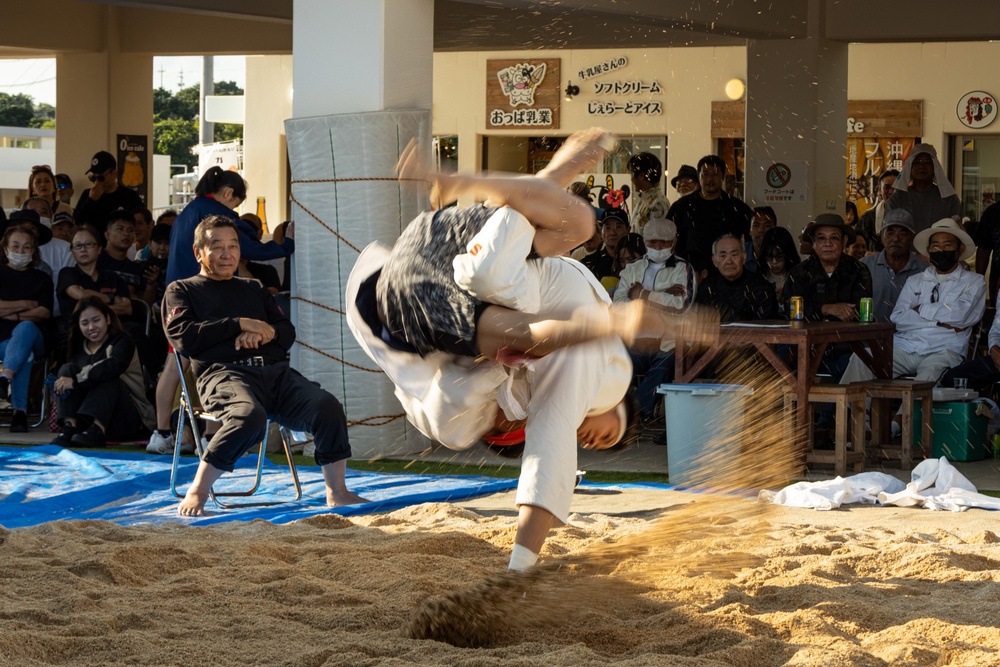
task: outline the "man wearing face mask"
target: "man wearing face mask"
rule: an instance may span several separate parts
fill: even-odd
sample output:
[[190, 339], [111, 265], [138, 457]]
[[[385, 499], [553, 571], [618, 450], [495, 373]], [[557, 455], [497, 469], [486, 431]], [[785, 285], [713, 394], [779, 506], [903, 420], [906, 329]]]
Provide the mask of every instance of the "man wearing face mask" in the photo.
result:
[[145, 205], [135, 191], [119, 185], [116, 159], [107, 151], [99, 151], [94, 155], [86, 172], [93, 185], [82, 193], [76, 205], [74, 216], [78, 225], [90, 224], [103, 235], [106, 229], [108, 216], [113, 212], [119, 210], [131, 211]]
[[[976, 250], [973, 240], [960, 224], [949, 218], [943, 218], [915, 236], [913, 245], [918, 252], [930, 258], [931, 266], [906, 281], [890, 318], [896, 325], [893, 358], [893, 377], [913, 375], [919, 380], [937, 382], [944, 372], [962, 362], [967, 351], [973, 328], [979, 323], [985, 310], [986, 284], [982, 276], [966, 269], [964, 262], [975, 254]], [[845, 372], [841, 383], [872, 379], [873, 375], [855, 355]]]
[[[643, 228], [643, 237], [647, 250], [644, 257], [626, 266], [621, 272], [619, 282], [612, 299], [618, 303], [640, 299], [646, 300], [670, 312], [680, 312], [689, 307], [694, 298], [695, 286], [694, 271], [690, 263], [672, 254], [677, 235], [677, 228], [672, 220], [665, 218], [651, 218]], [[643, 422], [651, 421], [657, 398], [656, 389], [660, 384], [674, 381], [674, 352], [675, 340], [673, 336], [666, 336], [661, 341], [659, 351], [654, 354], [646, 354], [630, 351], [634, 376], [644, 376], [638, 387], [637, 394]]]

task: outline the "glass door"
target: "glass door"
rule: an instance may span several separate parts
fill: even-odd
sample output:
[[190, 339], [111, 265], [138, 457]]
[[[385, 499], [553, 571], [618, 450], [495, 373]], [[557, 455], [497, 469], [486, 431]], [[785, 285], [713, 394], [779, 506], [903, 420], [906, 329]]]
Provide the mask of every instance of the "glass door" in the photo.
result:
[[963, 215], [969, 218], [971, 222], [977, 222], [986, 208], [996, 200], [996, 192], [1000, 183], [1000, 136], [957, 135], [952, 137], [951, 145], [954, 185], [963, 203]]

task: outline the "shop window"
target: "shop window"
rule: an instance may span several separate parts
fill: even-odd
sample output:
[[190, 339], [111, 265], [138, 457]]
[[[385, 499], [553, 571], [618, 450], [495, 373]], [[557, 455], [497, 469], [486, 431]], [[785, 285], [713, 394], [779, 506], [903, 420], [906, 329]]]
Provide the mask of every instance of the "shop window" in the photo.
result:
[[438, 171], [445, 172], [458, 172], [458, 137], [454, 135], [443, 135], [434, 138], [433, 145], [436, 167]]
[[745, 189], [745, 143], [743, 138], [719, 138], [718, 143], [718, 154], [725, 162], [727, 166], [724, 188], [729, 195], [743, 200]]

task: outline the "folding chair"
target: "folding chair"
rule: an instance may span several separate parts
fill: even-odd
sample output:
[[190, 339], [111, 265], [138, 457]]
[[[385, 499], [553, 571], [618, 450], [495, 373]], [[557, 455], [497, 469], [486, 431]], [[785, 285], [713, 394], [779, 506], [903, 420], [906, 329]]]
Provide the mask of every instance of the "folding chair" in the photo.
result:
[[[178, 498], [185, 496], [177, 490], [178, 472], [181, 444], [185, 423], [190, 423], [197, 454], [200, 458], [203, 454], [201, 436], [197, 423], [199, 418], [211, 421], [220, 421], [217, 417], [203, 410], [196, 409], [184, 375], [184, 370], [180, 355], [175, 349], [173, 352], [180, 379], [181, 400], [174, 446], [171, 476], [171, 491]], [[221, 508], [270, 506], [297, 501], [302, 498], [302, 490], [288, 437], [286, 437], [284, 430], [280, 430], [282, 443], [287, 460], [295, 491], [295, 499], [233, 503], [220, 501], [219, 497], [249, 497], [256, 493], [260, 485], [265, 457], [267, 436], [271, 422], [268, 418], [258, 454], [258, 460], [252, 487], [246, 490], [219, 492], [210, 489], [208, 498]]]
[[[50, 357], [47, 353], [40, 358], [34, 360], [31, 371], [32, 379], [29, 388], [29, 395], [31, 390], [40, 387], [39, 410], [38, 421], [29, 424], [29, 428], [34, 429], [48, 422], [51, 410], [50, 403], [53, 399], [51, 389], [45, 382], [45, 377], [50, 367]], [[0, 425], [5, 428], [11, 425], [9, 421]], [[29, 399], [29, 421], [31, 404]]]

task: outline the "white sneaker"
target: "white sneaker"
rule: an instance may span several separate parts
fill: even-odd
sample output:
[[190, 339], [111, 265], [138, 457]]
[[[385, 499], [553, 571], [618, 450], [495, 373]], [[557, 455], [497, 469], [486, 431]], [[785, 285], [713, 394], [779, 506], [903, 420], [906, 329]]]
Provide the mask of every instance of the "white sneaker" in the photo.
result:
[[156, 430], [151, 435], [145, 451], [155, 454], [172, 454], [174, 448], [173, 441], [171, 438], [160, 435]]

